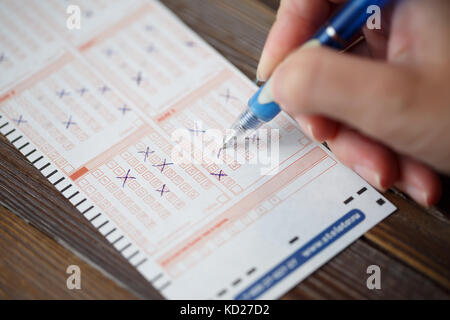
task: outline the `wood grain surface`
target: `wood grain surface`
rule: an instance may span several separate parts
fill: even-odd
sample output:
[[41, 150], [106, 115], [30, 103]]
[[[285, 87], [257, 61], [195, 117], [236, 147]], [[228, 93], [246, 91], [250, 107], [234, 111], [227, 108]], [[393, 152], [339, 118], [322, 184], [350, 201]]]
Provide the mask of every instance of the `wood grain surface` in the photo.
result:
[[[58, 243], [36, 229], [31, 227], [22, 219], [0, 206], [0, 233], [2, 237], [0, 244], [0, 292], [0, 298], [33, 299], [135, 299], [136, 297], [127, 290], [119, 286], [112, 280], [106, 277], [99, 271], [91, 267], [85, 260], [78, 257]], [[69, 290], [66, 285], [68, 275], [66, 271], [69, 265], [76, 265], [80, 267], [81, 273], [81, 290]]]
[[[6, 139], [0, 137], [0, 203], [3, 207], [0, 211], [0, 298], [83, 299], [157, 299], [161, 297], [152, 287], [78, 212]], [[285, 295], [284, 299], [339, 299], [343, 298], [362, 299], [380, 299], [423, 298], [450, 299], [450, 193], [448, 178], [445, 178], [445, 195], [439, 207], [425, 210], [398, 192], [390, 191], [386, 196], [400, 209], [381, 223]], [[274, 20], [278, 0], [162, 0], [166, 5], [188, 25], [242, 71], [252, 80], [255, 76], [255, 69], [268, 31]], [[68, 290], [66, 286], [66, 267], [72, 264], [80, 265], [82, 272], [82, 290]], [[373, 264], [380, 265], [382, 272], [382, 290], [368, 290], [366, 286], [366, 268]]]

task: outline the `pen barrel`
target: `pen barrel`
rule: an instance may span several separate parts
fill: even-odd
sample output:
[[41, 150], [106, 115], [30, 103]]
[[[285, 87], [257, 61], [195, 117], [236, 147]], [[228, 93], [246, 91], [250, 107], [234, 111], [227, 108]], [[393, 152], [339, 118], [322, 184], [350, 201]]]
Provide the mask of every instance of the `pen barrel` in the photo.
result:
[[372, 6], [378, 6], [380, 9], [387, 5], [391, 0], [352, 0], [343, 6], [343, 7], [335, 16], [331, 18], [330, 22], [320, 29], [313, 38], [317, 39], [324, 45], [339, 49], [343, 49], [353, 37], [362, 27], [367, 21], [373, 13], [373, 11], [368, 9]]

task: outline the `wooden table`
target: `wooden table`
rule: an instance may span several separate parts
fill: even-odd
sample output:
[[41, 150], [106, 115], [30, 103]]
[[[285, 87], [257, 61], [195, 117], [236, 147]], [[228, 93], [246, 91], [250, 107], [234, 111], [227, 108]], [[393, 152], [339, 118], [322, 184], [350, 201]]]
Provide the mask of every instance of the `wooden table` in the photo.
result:
[[[27, 160], [4, 139], [0, 137], [0, 205], [0, 260], [0, 298], [124, 299], [147, 298], [161, 298], [143, 278], [75, 209], [72, 205], [53, 188]], [[446, 178], [444, 199], [437, 208], [425, 210], [401, 194], [390, 190], [386, 195], [400, 210], [378, 225], [288, 293], [284, 299], [339, 299], [343, 298], [360, 299], [432, 298], [449, 299], [450, 295], [450, 184]], [[162, 0], [165, 4], [192, 28], [249, 77], [254, 78], [258, 59], [268, 31], [274, 19], [278, 0]], [[80, 265], [82, 277], [82, 290], [68, 290], [66, 286], [66, 267], [73, 264]], [[382, 290], [368, 290], [366, 286], [367, 266], [375, 264], [381, 267]]]

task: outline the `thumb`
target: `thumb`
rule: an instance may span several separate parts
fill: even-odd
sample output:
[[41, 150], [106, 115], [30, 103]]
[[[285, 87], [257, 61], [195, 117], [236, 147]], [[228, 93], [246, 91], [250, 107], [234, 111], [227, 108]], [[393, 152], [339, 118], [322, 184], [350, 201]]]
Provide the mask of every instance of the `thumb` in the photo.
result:
[[289, 114], [295, 118], [307, 114], [319, 114], [346, 124], [360, 131], [373, 138], [392, 144], [392, 137], [401, 137], [402, 133], [401, 129], [405, 121], [404, 117], [406, 113], [410, 112], [415, 101], [417, 81], [418, 76], [405, 68], [348, 54], [344, 55], [327, 48], [317, 47], [298, 50], [290, 55], [275, 71], [267, 86], [275, 101]]

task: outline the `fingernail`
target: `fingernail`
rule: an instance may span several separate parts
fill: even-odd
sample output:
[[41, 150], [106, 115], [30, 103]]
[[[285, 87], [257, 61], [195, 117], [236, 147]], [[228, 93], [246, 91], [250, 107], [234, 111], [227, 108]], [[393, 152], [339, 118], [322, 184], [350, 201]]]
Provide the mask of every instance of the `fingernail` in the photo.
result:
[[307, 125], [307, 130], [310, 137], [311, 138], [315, 141], [317, 141], [317, 139], [314, 134], [313, 132], [312, 125], [310, 124]]
[[262, 104], [273, 102], [272, 83], [272, 79], [269, 80], [269, 81], [265, 83], [258, 97], [258, 102]]
[[320, 47], [322, 45], [320, 41], [316, 39], [312, 39], [314, 40], [311, 40], [307, 42], [301, 47], [302, 49], [313, 48]]
[[356, 165], [354, 167], [354, 171], [364, 179], [366, 180], [376, 188], [382, 191], [386, 191], [385, 190], [381, 183], [381, 179], [379, 173], [372, 170], [364, 166]]
[[264, 81], [260, 74], [260, 67], [258, 66], [256, 77], [257, 81], [260, 82], [264, 82], [265, 80]]
[[426, 192], [415, 186], [411, 185], [406, 185], [405, 188], [405, 192], [412, 198], [419, 203], [428, 207], [429, 206], [428, 195]]
[[267, 60], [266, 56], [263, 51], [262, 57], [261, 55], [260, 61], [257, 68], [257, 73], [256, 78], [257, 76], [258, 81], [264, 82], [267, 81], [268, 77], [267, 72]]

